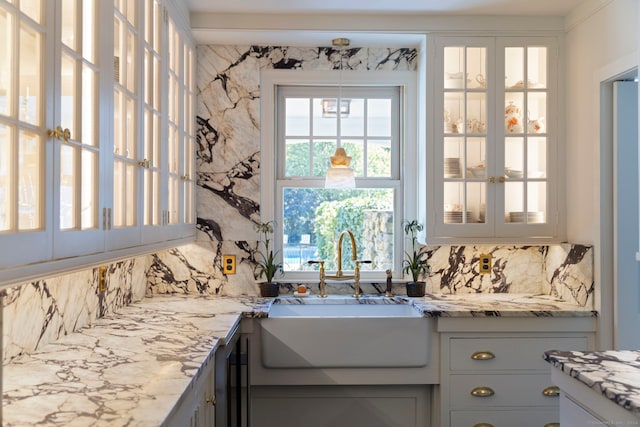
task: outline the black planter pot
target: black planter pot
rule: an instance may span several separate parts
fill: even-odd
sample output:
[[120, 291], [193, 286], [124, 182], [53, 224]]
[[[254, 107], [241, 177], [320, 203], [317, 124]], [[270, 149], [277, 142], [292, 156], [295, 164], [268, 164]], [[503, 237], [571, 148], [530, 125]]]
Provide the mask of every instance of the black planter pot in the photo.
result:
[[260, 284], [259, 282], [260, 292], [260, 296], [263, 297], [277, 297], [279, 294], [279, 284], [276, 282], [266, 283], [268, 282], [261, 282]]
[[407, 296], [410, 297], [423, 297], [425, 294], [425, 287], [426, 283], [422, 281], [418, 281], [420, 282], [407, 282], [406, 285]]

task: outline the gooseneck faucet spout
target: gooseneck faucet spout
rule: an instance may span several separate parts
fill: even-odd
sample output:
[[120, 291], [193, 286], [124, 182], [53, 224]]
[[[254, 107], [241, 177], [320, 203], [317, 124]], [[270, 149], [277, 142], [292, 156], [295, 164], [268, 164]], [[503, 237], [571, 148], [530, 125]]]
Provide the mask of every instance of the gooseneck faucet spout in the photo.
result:
[[346, 233], [350, 237], [352, 256], [352, 260], [357, 261], [357, 251], [355, 239], [353, 233], [349, 230], [345, 230], [340, 234], [338, 242], [337, 251], [337, 271], [335, 275], [337, 279], [343, 277], [342, 266], [342, 248], [343, 240]]

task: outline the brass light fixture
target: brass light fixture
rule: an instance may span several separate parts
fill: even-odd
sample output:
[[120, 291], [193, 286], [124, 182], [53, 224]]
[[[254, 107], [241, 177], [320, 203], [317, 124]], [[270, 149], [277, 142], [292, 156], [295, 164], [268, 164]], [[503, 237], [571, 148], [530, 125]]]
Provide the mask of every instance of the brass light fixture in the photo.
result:
[[[350, 168], [351, 157], [347, 155], [346, 151], [341, 145], [339, 140], [338, 147], [333, 156], [330, 157], [331, 167], [327, 169], [325, 181], [325, 188], [355, 188], [355, 174], [352, 168]], [[348, 117], [350, 106], [350, 100], [346, 99], [342, 99], [342, 74], [343, 48], [349, 46], [350, 40], [346, 38], [337, 38], [332, 40], [333, 46], [340, 48], [340, 64], [339, 93], [337, 99], [322, 99], [323, 117]], [[340, 108], [338, 112], [338, 105]]]

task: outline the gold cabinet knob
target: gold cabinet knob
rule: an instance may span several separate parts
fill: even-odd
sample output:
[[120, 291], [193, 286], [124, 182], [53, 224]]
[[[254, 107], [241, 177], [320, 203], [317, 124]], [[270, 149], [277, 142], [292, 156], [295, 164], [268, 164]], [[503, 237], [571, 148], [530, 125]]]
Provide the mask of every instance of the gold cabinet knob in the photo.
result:
[[489, 177], [488, 180], [489, 183], [495, 183], [496, 181], [495, 177]]
[[474, 426], [472, 427], [494, 427], [494, 425], [489, 423], [486, 423], [482, 422], [484, 423], [480, 423], [474, 424]]
[[560, 392], [560, 391], [559, 387], [555, 386], [550, 386], [545, 388], [542, 392], [543, 395], [549, 397], [555, 397], [559, 396]]
[[503, 176], [500, 176], [498, 179], [498, 180], [500, 183], [504, 183], [506, 180], [507, 179]]
[[47, 133], [49, 137], [53, 137], [59, 140], [62, 140], [68, 143], [71, 138], [70, 130], [68, 128], [62, 129], [60, 125], [59, 125], [54, 129], [48, 129]]
[[475, 397], [489, 397], [494, 395], [495, 394], [494, 390], [489, 387], [484, 386], [480, 386], [475, 388], [471, 390], [470, 394]]
[[137, 162], [138, 166], [145, 168], [149, 168], [150, 166], [150, 161], [146, 158], [141, 161], [139, 161]]
[[217, 405], [216, 404], [216, 400], [215, 396], [211, 396], [206, 399], [206, 403], [211, 404], [213, 406]]
[[490, 360], [495, 358], [495, 356], [492, 352], [488, 351], [476, 351], [471, 355], [471, 359], [474, 360], [481, 360], [479, 361], [486, 360]]

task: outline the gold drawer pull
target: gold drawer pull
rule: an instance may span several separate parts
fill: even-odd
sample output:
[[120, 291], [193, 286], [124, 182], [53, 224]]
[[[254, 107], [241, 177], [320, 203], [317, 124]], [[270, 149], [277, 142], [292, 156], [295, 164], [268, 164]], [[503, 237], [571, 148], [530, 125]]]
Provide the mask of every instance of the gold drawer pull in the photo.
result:
[[482, 422], [484, 423], [480, 423], [474, 424], [474, 426], [472, 427], [494, 427], [494, 425], [489, 423], [486, 423]]
[[548, 423], [543, 426], [545, 427], [560, 427], [560, 423], [554, 422], [552, 423]]
[[545, 388], [542, 392], [543, 395], [549, 397], [555, 397], [559, 396], [560, 392], [560, 391], [559, 387], [555, 386], [550, 386]]
[[471, 357], [472, 360], [490, 360], [495, 358], [495, 356], [492, 352], [488, 351], [477, 351], [472, 354]]
[[211, 404], [213, 406], [217, 405], [216, 404], [216, 400], [215, 396], [211, 396], [206, 399], [206, 403]]
[[494, 390], [489, 387], [481, 386], [482, 387], [478, 387], [474, 388], [471, 392], [471, 395], [475, 397], [489, 397], [494, 395], [495, 394]]

